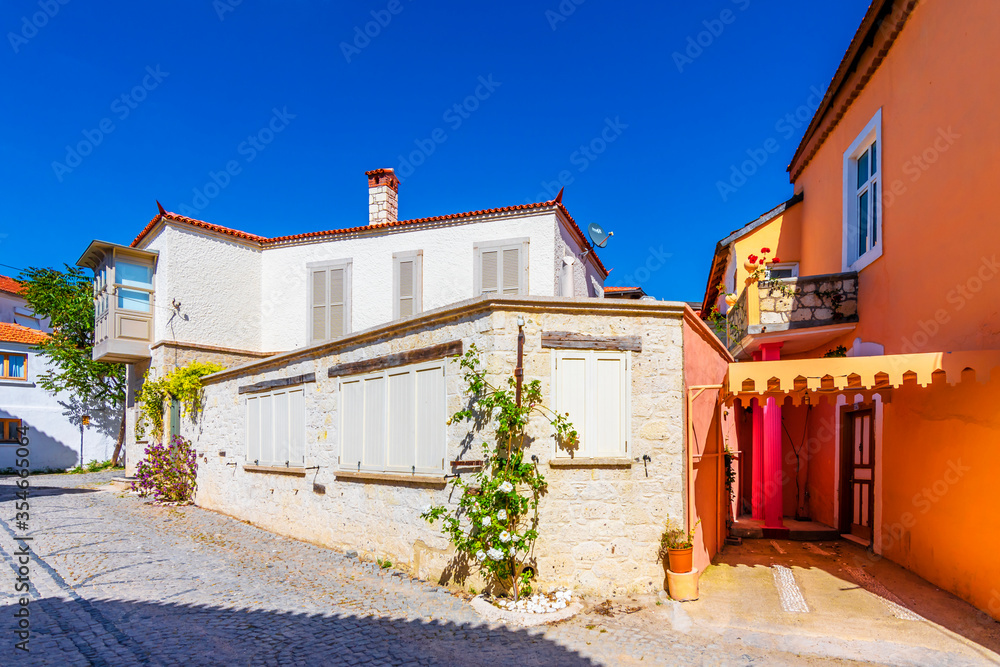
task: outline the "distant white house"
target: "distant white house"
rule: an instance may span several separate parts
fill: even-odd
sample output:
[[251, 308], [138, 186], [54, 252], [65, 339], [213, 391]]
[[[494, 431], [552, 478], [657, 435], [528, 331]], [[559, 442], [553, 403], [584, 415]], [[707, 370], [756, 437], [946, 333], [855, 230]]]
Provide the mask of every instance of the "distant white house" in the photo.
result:
[[[83, 462], [111, 459], [117, 437], [120, 415], [99, 407], [78, 405], [67, 394], [53, 395], [38, 386], [37, 377], [48, 369], [47, 361], [33, 349], [52, 330], [30, 310], [20, 295], [21, 284], [11, 278], [0, 275], [0, 469], [15, 467], [17, 449], [16, 438], [19, 427], [28, 427], [30, 469], [69, 468], [81, 463], [81, 444]], [[90, 425], [81, 428], [81, 417], [85, 414], [90, 417]]]

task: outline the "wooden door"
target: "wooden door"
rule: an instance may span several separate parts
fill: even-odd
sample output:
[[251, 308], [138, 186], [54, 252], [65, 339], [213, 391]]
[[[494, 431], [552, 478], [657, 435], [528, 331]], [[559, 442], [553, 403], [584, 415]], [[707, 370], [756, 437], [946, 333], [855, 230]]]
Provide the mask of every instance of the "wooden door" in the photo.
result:
[[841, 507], [840, 529], [842, 533], [850, 534], [870, 542], [873, 536], [875, 488], [875, 439], [874, 410], [870, 408], [844, 411], [842, 422], [842, 442]]

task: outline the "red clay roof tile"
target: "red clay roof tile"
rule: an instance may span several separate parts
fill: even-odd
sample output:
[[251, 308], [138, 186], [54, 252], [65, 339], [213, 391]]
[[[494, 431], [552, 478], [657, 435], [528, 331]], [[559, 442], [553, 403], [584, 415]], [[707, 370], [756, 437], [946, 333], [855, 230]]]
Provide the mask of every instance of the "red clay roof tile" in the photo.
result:
[[25, 343], [26, 344], [36, 345], [46, 340], [49, 336], [44, 332], [14, 323], [0, 323], [0, 341], [5, 342]]
[[18, 281], [7, 276], [0, 275], [0, 291], [15, 294], [20, 294], [23, 289], [23, 285]]

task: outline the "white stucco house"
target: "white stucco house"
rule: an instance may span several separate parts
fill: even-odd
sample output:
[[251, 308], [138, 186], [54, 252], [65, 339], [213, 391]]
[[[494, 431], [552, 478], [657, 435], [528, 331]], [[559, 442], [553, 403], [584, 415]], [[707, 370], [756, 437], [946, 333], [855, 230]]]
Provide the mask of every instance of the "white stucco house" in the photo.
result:
[[[16, 436], [18, 427], [27, 427], [30, 449], [29, 461], [31, 470], [70, 468], [83, 462], [110, 460], [113, 452], [120, 422], [119, 416], [99, 407], [78, 405], [66, 394], [51, 394], [38, 385], [37, 377], [48, 369], [48, 361], [34, 349], [50, 331], [47, 322], [36, 317], [20, 295], [21, 285], [12, 278], [0, 275], [0, 401], [0, 469], [14, 468], [18, 458]], [[90, 417], [90, 424], [81, 428], [81, 417], [86, 414]]]
[[[718, 498], [719, 454], [695, 460], [685, 427], [687, 375], [695, 386], [722, 382], [729, 354], [687, 304], [644, 300], [636, 287], [605, 295], [606, 268], [559, 197], [551, 201], [399, 221], [399, 182], [391, 168], [368, 172], [368, 218], [345, 228], [274, 237], [239, 231], [161, 210], [129, 245], [94, 240], [77, 264], [95, 270], [96, 358], [130, 365], [126, 471], [131, 475], [146, 443], [136, 440], [134, 398], [147, 371], [157, 376], [194, 359], [221, 363], [227, 370], [204, 378], [204, 410], [196, 420], [169, 418], [170, 430], [194, 441], [199, 457], [197, 503], [291, 536], [391, 559], [423, 576], [448, 577], [454, 557], [441, 533], [418, 518], [423, 506], [450, 501], [446, 479], [473, 471], [480, 451], [471, 449], [468, 423], [448, 423], [448, 416], [468, 405], [460, 369], [452, 360], [475, 344], [491, 374], [511, 375], [521, 350], [525, 382], [538, 378], [551, 405], [570, 415], [583, 439], [578, 451], [561, 451], [543, 425], [533, 425], [531, 454], [547, 471], [550, 489], [542, 508], [548, 530], [538, 546], [538, 572], [548, 580], [604, 592], [646, 589], [660, 585], [663, 574], [654, 557], [666, 517], [698, 519], [702, 565], [718, 547], [719, 521], [695, 507]], [[717, 440], [700, 435], [700, 448], [715, 447]]]

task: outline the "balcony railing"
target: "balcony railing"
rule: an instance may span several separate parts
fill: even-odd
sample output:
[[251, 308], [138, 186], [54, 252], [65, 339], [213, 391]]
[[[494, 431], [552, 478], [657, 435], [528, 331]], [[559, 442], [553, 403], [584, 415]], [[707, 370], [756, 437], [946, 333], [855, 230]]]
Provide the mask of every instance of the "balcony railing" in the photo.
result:
[[856, 272], [843, 273], [751, 282], [728, 312], [728, 347], [732, 351], [740, 347], [746, 337], [765, 333], [858, 322], [858, 281]]

